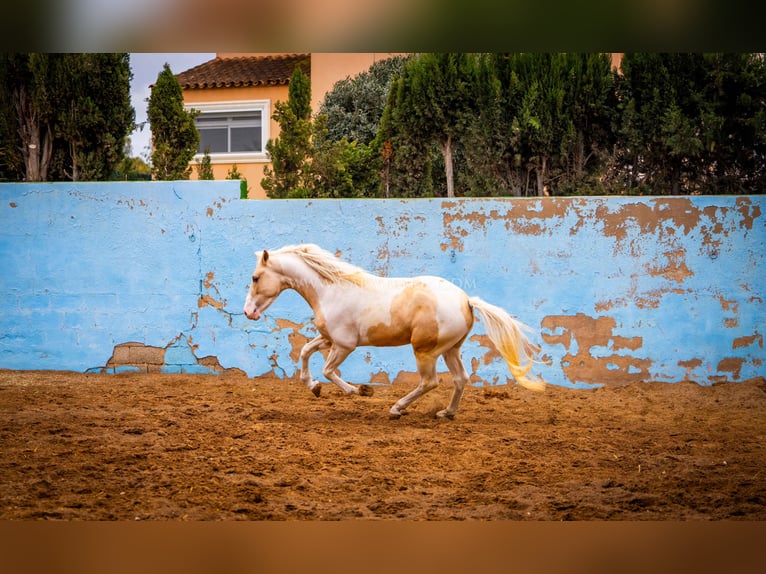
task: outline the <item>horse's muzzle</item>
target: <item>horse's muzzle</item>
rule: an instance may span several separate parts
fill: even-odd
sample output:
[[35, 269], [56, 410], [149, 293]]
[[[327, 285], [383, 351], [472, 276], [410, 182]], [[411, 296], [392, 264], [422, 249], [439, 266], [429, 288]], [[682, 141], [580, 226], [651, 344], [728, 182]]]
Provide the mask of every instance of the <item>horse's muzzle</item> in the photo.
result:
[[261, 317], [261, 312], [258, 308], [257, 303], [249, 297], [245, 304], [244, 309], [244, 314], [248, 319], [257, 321]]

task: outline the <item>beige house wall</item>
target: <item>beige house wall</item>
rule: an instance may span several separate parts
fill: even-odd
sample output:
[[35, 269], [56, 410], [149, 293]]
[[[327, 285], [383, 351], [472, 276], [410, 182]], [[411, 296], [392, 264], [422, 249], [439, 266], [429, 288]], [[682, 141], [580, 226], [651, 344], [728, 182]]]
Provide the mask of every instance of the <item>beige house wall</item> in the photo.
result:
[[[184, 90], [184, 102], [187, 107], [194, 108], [194, 103], [228, 102], [262, 100], [270, 100], [269, 116], [274, 113], [274, 104], [278, 101], [285, 101], [288, 96], [288, 86], [268, 86], [260, 87], [220, 88]], [[248, 197], [252, 199], [266, 199], [267, 196], [261, 185], [265, 166], [271, 164], [265, 158], [236, 162], [238, 172], [247, 180], [248, 190]], [[228, 173], [234, 164], [223, 159], [211, 159], [214, 179], [226, 179]], [[279, 124], [269, 117], [270, 139], [279, 136]], [[195, 159], [192, 163], [192, 171], [190, 179], [194, 180], [198, 179]]]

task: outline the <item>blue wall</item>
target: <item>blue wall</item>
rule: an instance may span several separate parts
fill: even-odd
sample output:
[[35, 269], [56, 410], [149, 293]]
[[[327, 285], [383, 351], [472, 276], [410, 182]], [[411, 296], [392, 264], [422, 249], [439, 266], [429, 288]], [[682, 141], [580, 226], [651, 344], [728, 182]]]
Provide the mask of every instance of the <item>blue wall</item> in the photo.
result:
[[[314, 334], [309, 306], [293, 292], [285, 292], [258, 323], [245, 320], [241, 309], [254, 265], [254, 250], [311, 241], [368, 270], [387, 275], [435, 274], [448, 278], [472, 294], [501, 306], [535, 329], [535, 337], [550, 362], [536, 371], [553, 385], [585, 386], [641, 380], [714, 382], [743, 380], [764, 374], [766, 197], [478, 199], [464, 200], [240, 201], [238, 181], [86, 184], [5, 184], [0, 187], [0, 369], [120, 370], [107, 364], [117, 345], [132, 342], [166, 349], [161, 371], [209, 372], [197, 359], [214, 355], [224, 368], [240, 368], [252, 376], [268, 373], [293, 377], [299, 346]], [[359, 348], [342, 367], [343, 376], [353, 382], [393, 382], [399, 373], [415, 371], [409, 347], [394, 349]], [[478, 322], [462, 353], [469, 372], [488, 384], [505, 384], [508, 375], [502, 362], [487, 345]], [[322, 359], [317, 353], [311, 366], [318, 376]]]

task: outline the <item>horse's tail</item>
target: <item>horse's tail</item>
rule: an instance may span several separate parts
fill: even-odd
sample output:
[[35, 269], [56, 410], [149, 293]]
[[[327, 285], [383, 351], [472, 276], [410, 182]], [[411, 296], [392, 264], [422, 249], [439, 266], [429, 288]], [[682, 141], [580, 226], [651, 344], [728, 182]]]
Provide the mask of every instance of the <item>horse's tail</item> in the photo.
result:
[[500, 308], [484, 301], [478, 297], [469, 297], [469, 303], [478, 313], [480, 318], [484, 323], [488, 337], [506, 362], [512, 375], [519, 384], [528, 389], [540, 391], [544, 389], [545, 383], [542, 379], [527, 375], [535, 361], [535, 356], [541, 350], [537, 346], [531, 343], [525, 335], [524, 331], [532, 331], [529, 327], [510, 316], [507, 312]]

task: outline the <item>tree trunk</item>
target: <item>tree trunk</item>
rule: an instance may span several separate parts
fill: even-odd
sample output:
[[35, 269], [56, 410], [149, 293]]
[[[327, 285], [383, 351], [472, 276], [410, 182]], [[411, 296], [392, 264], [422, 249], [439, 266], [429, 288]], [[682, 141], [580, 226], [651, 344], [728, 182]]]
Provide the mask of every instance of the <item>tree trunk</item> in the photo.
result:
[[42, 150], [40, 160], [40, 181], [48, 181], [48, 169], [49, 167], [53, 149], [53, 135], [50, 126], [46, 124], [41, 144]]
[[678, 166], [673, 166], [671, 170], [671, 195], [680, 195], [680, 187], [681, 171]]
[[[78, 161], [78, 146], [74, 136], [70, 136], [70, 154], [72, 163], [71, 168], [71, 180], [75, 182], [79, 181], [80, 175], [80, 167]], [[72, 101], [70, 104], [70, 118], [73, 125], [77, 125], [78, 113], [78, 108], [76, 102]]]
[[19, 130], [21, 138], [21, 151], [25, 167], [25, 181], [31, 182], [40, 181], [46, 181], [52, 150], [52, 134], [49, 126], [41, 126], [33, 104], [23, 88], [14, 94]]
[[27, 126], [25, 130], [27, 137], [22, 139], [22, 144], [23, 148], [22, 153], [25, 164], [25, 181], [30, 182], [41, 181], [39, 172], [40, 164], [39, 158], [40, 156], [40, 141], [39, 126]]
[[526, 198], [529, 194], [529, 189], [530, 175], [532, 170], [531, 167], [527, 166], [526, 174], [526, 178], [524, 186], [523, 194]]
[[540, 164], [536, 170], [537, 186], [537, 195], [541, 197], [545, 196], [544, 183], [546, 173], [547, 169], [547, 157], [543, 156]]
[[447, 184], [447, 197], [454, 198], [453, 162], [452, 157], [451, 135], [448, 135], [446, 141], [442, 144], [441, 149], [443, 155], [445, 166], [445, 173]]
[[38, 125], [33, 118], [28, 123], [25, 119], [25, 127], [21, 130], [23, 135], [22, 140], [22, 154], [25, 165], [25, 181], [31, 182], [42, 181], [47, 181], [47, 175], [52, 149], [52, 137], [48, 125], [44, 128]]
[[77, 156], [77, 147], [74, 142], [70, 142], [70, 151], [71, 159], [72, 163], [70, 176], [72, 181], [75, 182], [79, 181], [79, 173], [80, 173]]
[[575, 179], [578, 183], [582, 179], [584, 170], [585, 156], [584, 158], [585, 140], [583, 132], [577, 132], [577, 147], [575, 167]]
[[390, 197], [390, 169], [391, 161], [393, 154], [392, 147], [390, 141], [385, 141], [381, 152], [383, 157], [385, 166], [384, 171], [385, 195], [386, 199]]

